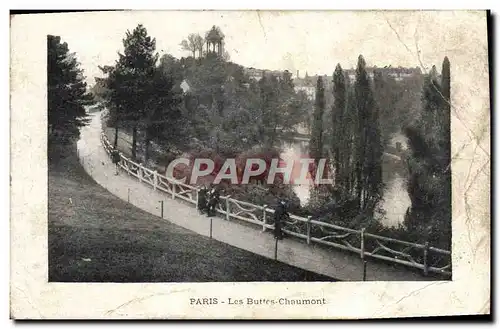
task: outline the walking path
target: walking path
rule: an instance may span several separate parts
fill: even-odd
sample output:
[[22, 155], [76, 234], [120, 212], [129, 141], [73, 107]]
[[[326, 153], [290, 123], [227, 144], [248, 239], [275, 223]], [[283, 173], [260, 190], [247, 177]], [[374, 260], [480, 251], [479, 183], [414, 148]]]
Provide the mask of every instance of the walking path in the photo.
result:
[[[91, 114], [92, 120], [88, 126], [82, 128], [78, 149], [80, 161], [86, 172], [99, 184], [118, 197], [151, 214], [161, 216], [161, 206], [160, 201], [164, 200], [164, 219], [202, 235], [210, 236], [210, 221], [205, 215], [200, 215], [196, 209], [171, 198], [170, 196], [160, 191], [156, 191], [123, 172], [115, 176], [115, 168], [101, 144], [100, 138], [101, 128], [100, 113]], [[316, 245], [307, 245], [302, 242], [289, 239], [285, 239], [278, 243], [277, 259], [290, 265], [346, 281], [361, 281], [363, 276], [363, 263], [359, 257], [351, 253], [342, 251], [328, 250]], [[271, 233], [215, 217], [212, 222], [212, 238], [236, 247], [270, 258], [274, 258], [275, 246], [275, 241]], [[368, 260], [366, 272], [366, 280], [389, 281], [417, 281], [432, 280], [416, 272], [392, 265]]]

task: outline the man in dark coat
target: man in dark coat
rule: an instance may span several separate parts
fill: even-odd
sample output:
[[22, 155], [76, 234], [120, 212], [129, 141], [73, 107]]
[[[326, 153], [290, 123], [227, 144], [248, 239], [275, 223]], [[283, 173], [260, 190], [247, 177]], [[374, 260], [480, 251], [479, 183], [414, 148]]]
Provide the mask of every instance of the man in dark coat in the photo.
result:
[[200, 190], [198, 194], [198, 209], [200, 212], [201, 213], [205, 212], [207, 210], [208, 196], [208, 188], [204, 185], [203, 185]]
[[282, 201], [279, 201], [276, 209], [275, 210], [275, 218], [274, 216], [275, 221], [274, 234], [275, 239], [282, 240], [283, 238], [282, 226], [283, 222], [284, 221], [289, 218], [289, 215], [286, 210], [286, 205], [285, 201], [281, 200]]
[[220, 201], [220, 188], [214, 184], [211, 184], [211, 187], [209, 192], [208, 193], [208, 210], [207, 212], [209, 216], [211, 216], [215, 215], [215, 209], [217, 205]]
[[117, 149], [113, 149], [111, 153], [112, 161], [115, 165], [115, 170], [116, 168], [115, 175], [118, 175], [119, 170], [120, 154], [118, 150]]

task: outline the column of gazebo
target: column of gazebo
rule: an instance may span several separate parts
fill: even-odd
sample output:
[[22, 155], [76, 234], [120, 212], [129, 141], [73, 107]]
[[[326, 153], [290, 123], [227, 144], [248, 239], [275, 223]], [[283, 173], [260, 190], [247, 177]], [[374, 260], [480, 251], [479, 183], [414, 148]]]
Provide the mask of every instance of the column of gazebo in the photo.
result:
[[218, 55], [222, 55], [223, 51], [223, 47], [222, 42], [208, 42], [207, 40], [206, 47], [207, 53], [212, 52], [216, 53], [217, 51]]

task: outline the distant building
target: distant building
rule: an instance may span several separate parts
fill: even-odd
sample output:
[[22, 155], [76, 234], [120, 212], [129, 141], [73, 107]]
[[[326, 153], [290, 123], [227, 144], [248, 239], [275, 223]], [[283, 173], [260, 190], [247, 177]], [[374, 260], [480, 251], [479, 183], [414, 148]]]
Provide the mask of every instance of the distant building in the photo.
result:
[[314, 84], [304, 79], [300, 79], [295, 78], [293, 82], [294, 84], [294, 88], [296, 92], [303, 91], [306, 95], [308, 99], [313, 100], [315, 99], [316, 88]]
[[[397, 81], [401, 81], [412, 77], [421, 74], [421, 71], [419, 67], [413, 68], [394, 67], [390, 66], [387, 66], [382, 68], [376, 67], [367, 67], [366, 70], [370, 78], [373, 79], [375, 70], [380, 71], [383, 75], [387, 75], [393, 78]], [[349, 77], [349, 80], [352, 84], [355, 80], [356, 74], [356, 69], [347, 69], [349, 70], [344, 70], [345, 74]]]
[[284, 71], [276, 70], [272, 70], [258, 69], [251, 67], [249, 68], [244, 68], [244, 74], [248, 76], [251, 79], [258, 81], [264, 76], [268, 76], [273, 75], [279, 79], [281, 79], [282, 76]]
[[245, 68], [244, 71], [245, 74], [251, 79], [258, 81], [262, 78], [264, 71], [259, 69], [251, 68]]

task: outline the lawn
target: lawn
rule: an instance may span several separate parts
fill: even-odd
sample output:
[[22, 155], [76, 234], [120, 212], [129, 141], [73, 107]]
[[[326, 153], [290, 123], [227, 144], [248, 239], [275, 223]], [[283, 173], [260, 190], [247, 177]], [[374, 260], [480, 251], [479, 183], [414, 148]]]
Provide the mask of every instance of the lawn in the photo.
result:
[[75, 145], [49, 151], [50, 157], [48, 184], [49, 202], [48, 208], [49, 276], [49, 282], [209, 282], [252, 281], [334, 281], [331, 278], [293, 267], [225, 244], [177, 226], [145, 212], [119, 199], [95, 183], [85, 172], [77, 161]]

